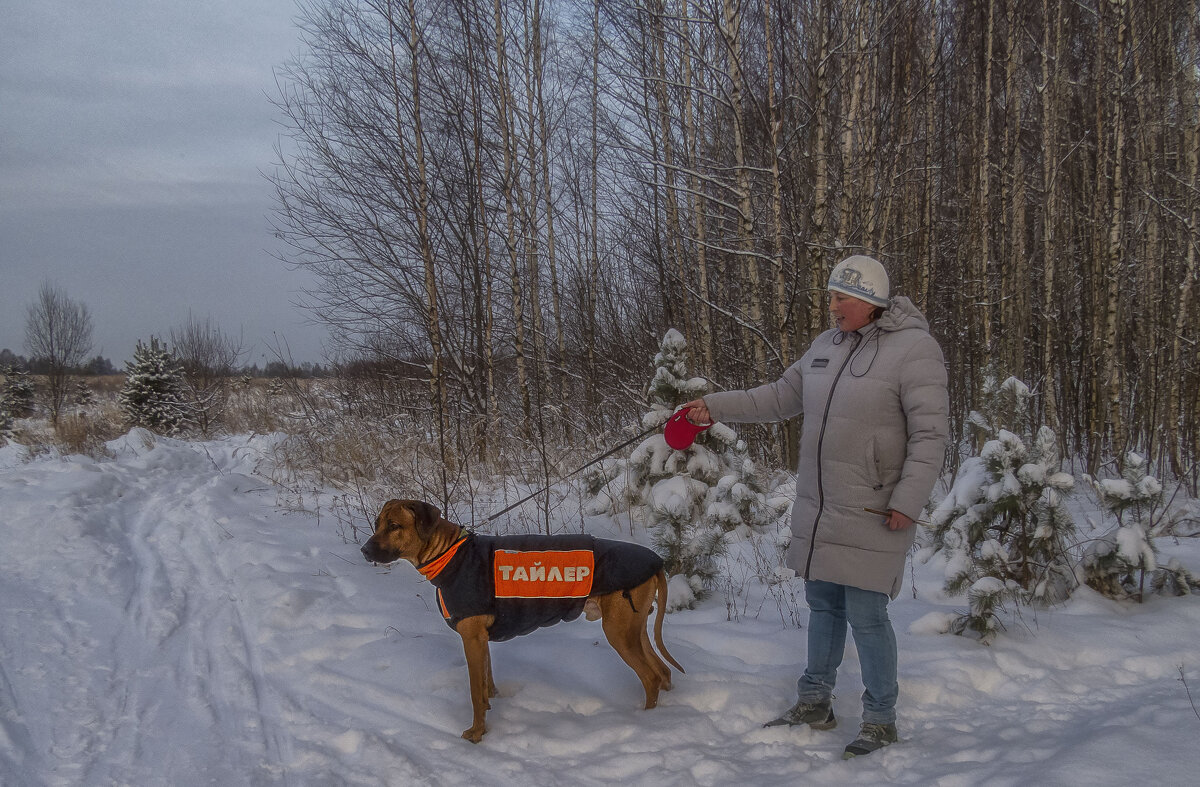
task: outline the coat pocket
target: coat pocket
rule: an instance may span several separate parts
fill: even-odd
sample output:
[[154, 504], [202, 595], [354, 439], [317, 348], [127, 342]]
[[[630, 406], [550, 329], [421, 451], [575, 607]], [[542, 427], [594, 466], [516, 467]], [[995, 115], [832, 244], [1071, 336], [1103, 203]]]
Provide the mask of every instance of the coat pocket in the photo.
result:
[[867, 443], [866, 474], [869, 483], [874, 491], [878, 491], [882, 489], [884, 484], [882, 471], [880, 461], [876, 435], [872, 434]]

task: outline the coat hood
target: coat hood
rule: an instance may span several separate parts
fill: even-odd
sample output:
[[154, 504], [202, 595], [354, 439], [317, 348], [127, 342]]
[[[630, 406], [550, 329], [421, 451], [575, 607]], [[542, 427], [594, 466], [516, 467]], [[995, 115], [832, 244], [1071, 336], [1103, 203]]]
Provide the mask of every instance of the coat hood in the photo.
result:
[[876, 320], [875, 324], [880, 330], [892, 332], [913, 328], [929, 331], [929, 324], [926, 318], [909, 298], [902, 296], [892, 298], [890, 305], [881, 316]]

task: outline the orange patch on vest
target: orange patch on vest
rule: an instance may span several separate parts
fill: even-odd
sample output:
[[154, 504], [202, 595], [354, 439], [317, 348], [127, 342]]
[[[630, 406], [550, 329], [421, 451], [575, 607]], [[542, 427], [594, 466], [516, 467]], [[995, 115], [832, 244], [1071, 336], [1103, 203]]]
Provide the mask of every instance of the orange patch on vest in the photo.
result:
[[495, 594], [497, 598], [578, 598], [590, 595], [594, 573], [594, 553], [588, 550], [552, 551], [522, 551], [496, 550], [494, 554]]

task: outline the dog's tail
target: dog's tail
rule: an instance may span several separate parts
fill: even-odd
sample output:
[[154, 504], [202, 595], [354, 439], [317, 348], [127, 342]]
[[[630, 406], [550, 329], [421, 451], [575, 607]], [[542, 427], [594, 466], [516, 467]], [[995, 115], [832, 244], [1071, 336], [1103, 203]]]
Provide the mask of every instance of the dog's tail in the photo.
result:
[[671, 655], [663, 643], [662, 634], [662, 626], [667, 600], [667, 579], [664, 571], [660, 570], [657, 575], [656, 604], [657, 608], [654, 626], [655, 641], [658, 650], [663, 657], [681, 673], [685, 673], [684, 669]]

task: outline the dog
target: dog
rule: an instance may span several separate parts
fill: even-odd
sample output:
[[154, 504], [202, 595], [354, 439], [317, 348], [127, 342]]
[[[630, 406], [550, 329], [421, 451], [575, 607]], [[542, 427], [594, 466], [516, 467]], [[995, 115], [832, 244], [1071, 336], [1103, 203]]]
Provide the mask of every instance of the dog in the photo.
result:
[[650, 644], [646, 626], [652, 601], [658, 605], [653, 629], [658, 650], [675, 669], [685, 672], [663, 645], [661, 630], [668, 589], [662, 558], [644, 546], [583, 535], [541, 536], [488, 536], [471, 533], [442, 517], [439, 508], [422, 501], [393, 499], [384, 504], [376, 519], [374, 532], [360, 550], [371, 563], [388, 564], [401, 559], [411, 562], [437, 589], [438, 606], [445, 620], [462, 638], [468, 670], [474, 721], [461, 737], [477, 744], [486, 732], [485, 715], [497, 693], [492, 674], [489, 643], [509, 639], [586, 613], [588, 620], [600, 619], [606, 639], [643, 683], [646, 710], [656, 706], [660, 690], [672, 689], [671, 672]]

